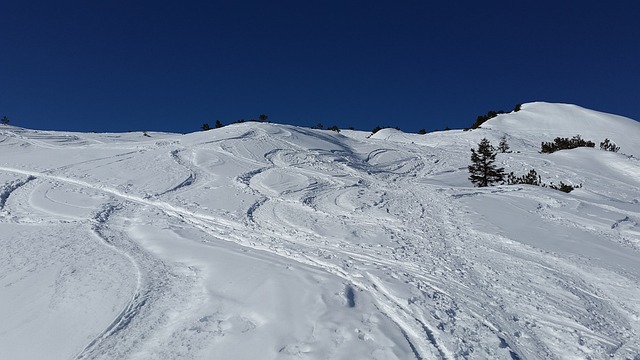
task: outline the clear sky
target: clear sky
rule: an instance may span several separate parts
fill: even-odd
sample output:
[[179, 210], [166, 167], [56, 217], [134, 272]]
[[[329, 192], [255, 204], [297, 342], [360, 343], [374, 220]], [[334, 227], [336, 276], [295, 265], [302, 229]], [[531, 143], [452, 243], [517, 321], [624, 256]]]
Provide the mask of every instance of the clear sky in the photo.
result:
[[319, 124], [370, 130], [377, 125], [397, 126], [407, 132], [471, 126], [477, 116], [491, 110], [511, 110], [516, 103], [535, 101], [565, 102], [640, 120], [640, 1], [475, 1], [377, 0], [167, 1], [106, 0], [102, 1], [0, 0], [0, 116], [7, 115], [13, 125], [39, 129], [87, 131], [123, 131], [134, 130], [194, 132], [204, 123], [229, 122], [267, 114], [272, 122], [310, 126]]

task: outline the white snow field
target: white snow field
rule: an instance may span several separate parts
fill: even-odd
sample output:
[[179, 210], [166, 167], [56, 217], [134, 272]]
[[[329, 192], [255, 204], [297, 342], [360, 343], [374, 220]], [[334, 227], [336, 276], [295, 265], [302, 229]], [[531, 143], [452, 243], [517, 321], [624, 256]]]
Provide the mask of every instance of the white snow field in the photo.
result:
[[[0, 125], [0, 359], [541, 359], [640, 359], [640, 122], [565, 104], [529, 103], [518, 112], [500, 115], [472, 131], [457, 130], [420, 135], [385, 129], [373, 135], [356, 131], [335, 132], [263, 123], [244, 123], [187, 135], [159, 133], [96, 134], [30, 130]], [[582, 184], [570, 193], [529, 185], [501, 185], [477, 189], [467, 180], [471, 150], [485, 136], [496, 146], [504, 134], [513, 152], [498, 154], [497, 160], [506, 171], [521, 175], [534, 168], [545, 182]], [[540, 154], [540, 142], [578, 134], [597, 146]], [[622, 147], [618, 153], [598, 149], [605, 137]]]

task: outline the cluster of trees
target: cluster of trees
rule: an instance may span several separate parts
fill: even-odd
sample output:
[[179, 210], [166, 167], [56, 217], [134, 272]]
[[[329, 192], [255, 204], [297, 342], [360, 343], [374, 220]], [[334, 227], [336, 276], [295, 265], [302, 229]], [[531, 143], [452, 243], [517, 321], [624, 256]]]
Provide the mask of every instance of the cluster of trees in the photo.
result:
[[526, 174], [521, 176], [517, 176], [512, 172], [506, 176], [503, 167], [498, 167], [495, 163], [498, 151], [507, 152], [509, 147], [505, 137], [503, 137], [498, 148], [495, 148], [488, 139], [483, 138], [478, 145], [477, 149], [471, 149], [471, 160], [472, 164], [467, 167], [470, 174], [468, 179], [477, 187], [486, 187], [498, 183], [504, 184], [505, 182], [510, 185], [517, 184], [525, 184], [546, 187], [569, 193], [576, 188], [581, 187], [581, 185], [572, 185], [561, 182], [558, 186], [552, 183], [548, 184], [544, 184], [536, 171], [532, 169]]
[[[471, 129], [475, 129], [480, 127], [482, 124], [490, 119], [495, 117], [500, 114], [504, 114], [506, 112], [502, 110], [497, 111], [489, 110], [486, 115], [478, 115], [476, 121], [471, 125]], [[516, 112], [520, 111], [521, 107], [522, 104], [516, 104], [512, 112]]]
[[525, 184], [532, 185], [541, 186], [542, 183], [541, 178], [533, 168], [527, 174], [519, 177], [516, 177], [512, 171], [507, 177], [507, 183], [511, 185], [514, 184]]
[[479, 126], [490, 119], [495, 117], [500, 114], [506, 113], [502, 110], [496, 111], [491, 110], [485, 115], [478, 115], [476, 121], [471, 125], [471, 129], [475, 129], [481, 127]]
[[[563, 138], [559, 137], [555, 138], [553, 142], [542, 142], [541, 147], [541, 153], [552, 153], [556, 151], [568, 149], [572, 149], [580, 147], [595, 147], [595, 143], [593, 141], [587, 140], [582, 139], [580, 135], [576, 135], [570, 139], [568, 138]], [[606, 151], [617, 152], [621, 148], [607, 138], [600, 143], [600, 149]]]
[[[248, 121], [259, 122], [267, 122], [268, 118], [268, 116], [264, 114], [260, 114], [257, 120], [255, 119], [246, 120], [244, 119], [240, 119], [233, 122], [230, 124], [239, 123], [243, 123]], [[202, 130], [205, 131], [212, 129], [208, 123], [203, 123], [201, 127]], [[220, 128], [224, 126], [225, 126], [220, 120], [216, 120], [215, 124], [215, 128]]]
[[[372, 134], [374, 134], [383, 129], [388, 128], [392, 128], [398, 130], [400, 130], [400, 128], [396, 126], [397, 127], [385, 126], [375, 126], [372, 130]], [[426, 134], [426, 131], [425, 132]]]
[[[475, 186], [480, 187], [490, 186], [497, 183], [513, 185], [514, 184], [525, 184], [546, 187], [568, 193], [577, 188], [581, 188], [581, 184], [575, 185], [567, 184], [563, 182], [556, 184], [552, 182], [548, 184], [543, 183], [540, 177], [533, 168], [525, 175], [517, 176], [512, 172], [506, 176], [504, 172], [504, 168], [498, 167], [495, 162], [498, 151], [504, 153], [509, 152], [509, 146], [504, 135], [496, 149], [487, 139], [483, 138], [478, 145], [477, 149], [471, 149], [471, 160], [472, 164], [468, 166], [469, 175], [469, 179]], [[594, 147], [595, 145], [592, 141], [588, 141], [581, 138], [579, 134], [570, 139], [557, 137], [553, 142], [542, 143], [542, 153], [551, 153], [560, 150], [581, 147]], [[600, 145], [600, 150], [616, 152], [621, 148], [607, 138]]]
[[572, 149], [580, 147], [595, 147], [595, 143], [591, 141], [582, 139], [580, 135], [576, 135], [570, 139], [566, 138], [556, 137], [553, 142], [542, 142], [541, 147], [541, 153], [552, 153], [556, 151], [568, 149]]
[[[340, 130], [337, 125], [333, 125], [333, 126], [326, 128], [326, 130], [332, 130], [330, 131], [340, 132]], [[322, 130], [324, 129], [324, 125], [320, 123], [317, 124], [311, 127], [313, 129], [317, 129]], [[349, 128], [352, 130], [353, 130], [353, 128]]]
[[561, 191], [568, 193], [577, 188], [583, 187], [581, 184], [575, 185], [567, 184], [561, 181], [560, 184], [557, 185], [552, 182], [548, 184], [543, 183], [540, 176], [534, 169], [530, 169], [528, 173], [517, 178], [512, 171], [507, 177], [507, 184], [511, 185], [520, 184], [524, 184], [545, 187]]

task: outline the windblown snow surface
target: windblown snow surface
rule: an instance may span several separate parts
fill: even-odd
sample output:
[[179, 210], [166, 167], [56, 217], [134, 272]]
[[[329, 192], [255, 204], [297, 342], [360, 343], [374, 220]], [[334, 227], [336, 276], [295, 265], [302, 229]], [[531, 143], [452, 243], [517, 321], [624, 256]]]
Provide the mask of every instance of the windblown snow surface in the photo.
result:
[[[640, 122], [565, 104], [530, 103], [515, 113], [500, 115], [473, 131], [451, 131], [418, 135], [385, 129], [373, 135], [356, 131], [331, 132], [283, 125], [247, 123], [186, 135], [159, 133], [92, 134], [30, 130], [0, 125], [0, 359], [608, 359], [640, 359]], [[545, 182], [583, 184], [569, 194], [547, 188], [523, 185], [476, 188], [467, 180], [470, 151], [485, 136], [496, 145], [504, 134], [513, 152], [498, 155], [497, 160], [506, 171], [521, 175], [534, 168]], [[578, 134], [597, 143], [595, 147], [540, 154], [540, 142]], [[607, 137], [622, 147], [618, 153], [599, 150], [597, 144]]]

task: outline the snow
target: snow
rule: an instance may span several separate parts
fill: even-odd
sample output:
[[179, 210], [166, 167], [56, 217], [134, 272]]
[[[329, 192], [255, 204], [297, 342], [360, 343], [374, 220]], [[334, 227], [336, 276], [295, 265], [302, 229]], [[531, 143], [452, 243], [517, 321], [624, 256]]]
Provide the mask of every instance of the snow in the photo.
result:
[[[418, 135], [385, 128], [374, 134], [345, 130], [340, 133], [292, 126], [249, 122], [193, 134], [141, 133], [104, 134], [40, 131], [0, 125], [0, 348], [0, 358], [15, 359], [471, 359], [640, 359], [640, 194], [640, 122], [567, 104], [529, 103], [518, 112], [502, 114], [471, 131], [454, 130]], [[533, 167], [545, 182], [582, 184], [570, 194], [530, 185], [504, 185], [475, 189], [467, 179], [470, 151], [484, 136], [495, 144], [505, 135], [513, 152], [497, 155], [500, 165], [520, 176]], [[577, 135], [596, 143], [596, 148], [582, 148], [541, 155], [540, 142]], [[597, 145], [607, 137], [622, 148], [616, 153], [599, 150]]]

